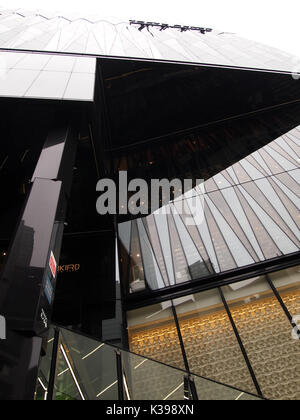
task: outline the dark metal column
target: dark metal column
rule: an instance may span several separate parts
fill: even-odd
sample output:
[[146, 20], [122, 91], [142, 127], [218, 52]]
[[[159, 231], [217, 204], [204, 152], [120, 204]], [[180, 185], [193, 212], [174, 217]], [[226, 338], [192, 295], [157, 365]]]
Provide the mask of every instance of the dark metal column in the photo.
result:
[[55, 288], [57, 267], [60, 253], [67, 203], [71, 190], [73, 170], [77, 145], [77, 132], [71, 128], [70, 123], [58, 123], [58, 127], [49, 134], [42, 151], [34, 173], [30, 192], [12, 241], [7, 260], [0, 281], [0, 314], [5, 317], [7, 325], [7, 340], [0, 340], [0, 399], [33, 399], [43, 336], [46, 335], [51, 317], [53, 299]]
[[263, 397], [263, 395], [259, 384], [252, 366], [241, 338], [231, 313], [230, 309], [226, 300], [223, 292], [221, 288], [218, 288], [219, 293], [225, 308], [227, 314], [229, 319], [235, 335], [246, 363], [248, 369], [253, 382], [256, 389], [257, 393], [260, 397]]
[[175, 323], [178, 337], [182, 354], [183, 359], [184, 363], [185, 369], [189, 374], [190, 372], [187, 355], [186, 356], [185, 348], [181, 332], [181, 330], [177, 315], [177, 312], [173, 302], [173, 299], [171, 302], [171, 307]]
[[124, 401], [124, 389], [123, 376], [122, 357], [121, 353], [118, 349], [116, 352], [116, 362], [117, 374], [118, 394], [118, 400], [120, 401]]
[[52, 352], [51, 363], [49, 377], [47, 400], [53, 400], [54, 396], [54, 389], [56, 376], [57, 368], [58, 351], [60, 338], [60, 332], [58, 328], [55, 328], [54, 333], [53, 349]]

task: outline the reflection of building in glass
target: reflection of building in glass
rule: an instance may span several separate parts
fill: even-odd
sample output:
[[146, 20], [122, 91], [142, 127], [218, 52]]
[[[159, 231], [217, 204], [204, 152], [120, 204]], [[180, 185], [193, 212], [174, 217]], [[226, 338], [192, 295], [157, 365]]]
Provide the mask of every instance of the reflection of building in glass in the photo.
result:
[[190, 266], [188, 268], [189, 273], [191, 274], [191, 278], [194, 279], [198, 279], [204, 276], [204, 275], [208, 275], [214, 273], [214, 270], [210, 260], [205, 261], [205, 259], [202, 263], [201, 261], [196, 262]]
[[[138, 222], [134, 221], [125, 222], [127, 226], [119, 226], [120, 239], [123, 243], [129, 231], [133, 228], [133, 235], [131, 236], [133, 253], [140, 253], [143, 257], [140, 262], [145, 264], [154, 261], [157, 267], [156, 284], [152, 280], [147, 283], [151, 289], [204, 277], [214, 272], [218, 273], [299, 251], [300, 242], [299, 219], [299, 158], [300, 130], [296, 128], [211, 178], [204, 182], [204, 195], [198, 187], [184, 199], [188, 207], [179, 205], [179, 198], [170, 204], [170, 214], [164, 215], [156, 213]], [[189, 225], [185, 223], [186, 217], [192, 218], [191, 195], [199, 206], [199, 211], [203, 211], [204, 217], [199, 225]], [[147, 248], [139, 245], [136, 235], [141, 238], [141, 243], [147, 243]], [[178, 214], [181, 208], [185, 210], [183, 214]], [[210, 263], [206, 264], [207, 259]]]

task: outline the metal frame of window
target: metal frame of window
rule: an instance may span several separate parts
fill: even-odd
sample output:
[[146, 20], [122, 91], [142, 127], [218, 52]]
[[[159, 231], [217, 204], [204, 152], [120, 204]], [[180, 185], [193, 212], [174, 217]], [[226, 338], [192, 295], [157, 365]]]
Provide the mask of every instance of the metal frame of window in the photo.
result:
[[125, 297], [124, 306], [126, 310], [131, 310], [140, 308], [140, 307], [152, 305], [168, 300], [174, 299], [188, 295], [224, 286], [254, 277], [266, 275], [270, 273], [278, 271], [298, 265], [300, 261], [300, 251], [297, 252], [277, 257], [271, 259], [245, 266], [203, 277], [192, 281], [174, 285], [162, 289], [147, 291], [142, 291], [131, 294]]
[[251, 377], [255, 387], [259, 396], [263, 397], [263, 395], [257, 379], [255, 375], [254, 371], [247, 353], [242, 340], [240, 336], [237, 328], [233, 318], [228, 304], [221, 288], [218, 288], [218, 291], [222, 300], [224, 306], [228, 317], [237, 340], [245, 361]]

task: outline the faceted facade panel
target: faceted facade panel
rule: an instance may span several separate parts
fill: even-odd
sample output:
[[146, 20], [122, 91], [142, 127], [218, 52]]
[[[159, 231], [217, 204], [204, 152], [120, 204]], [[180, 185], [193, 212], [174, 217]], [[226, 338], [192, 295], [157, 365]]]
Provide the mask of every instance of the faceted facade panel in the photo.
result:
[[278, 50], [253, 41], [241, 38], [232, 33], [213, 30], [206, 32], [199, 30], [183, 30], [179, 27], [165, 27], [148, 25], [132, 24], [112, 19], [108, 20], [102, 17], [84, 17], [74, 14], [65, 13], [63, 17], [54, 14], [45, 12], [31, 12], [19, 9], [15, 10], [0, 10], [0, 47], [37, 50], [41, 51], [64, 52], [113, 56], [189, 62], [217, 65], [257, 68], [270, 70], [293, 71], [297, 62], [295, 57]]
[[[292, 147], [300, 144], [300, 128], [298, 127], [279, 138], [211, 178], [185, 195], [176, 199], [165, 207], [165, 215], [158, 211], [144, 219], [144, 223], [148, 228], [145, 232], [152, 250], [152, 255], [161, 273], [154, 282], [152, 276], [150, 285], [146, 275], [142, 282], [153, 289], [201, 278], [213, 273], [223, 272], [299, 251], [300, 245], [300, 191], [299, 182], [300, 178], [299, 149]], [[135, 223], [134, 220], [119, 225], [122, 229]], [[128, 282], [130, 291], [135, 292]], [[190, 218], [194, 219], [194, 223], [190, 224]], [[193, 205], [197, 212], [192, 212]], [[165, 278], [164, 283], [158, 280]], [[121, 244], [124, 240], [120, 236]], [[289, 141], [294, 142], [289, 146]]]
[[0, 97], [35, 98], [64, 100], [93, 101], [94, 97], [94, 91], [96, 64], [96, 59], [87, 57], [58, 56], [51, 54], [43, 54], [39, 53], [29, 54], [7, 52], [0, 52]]

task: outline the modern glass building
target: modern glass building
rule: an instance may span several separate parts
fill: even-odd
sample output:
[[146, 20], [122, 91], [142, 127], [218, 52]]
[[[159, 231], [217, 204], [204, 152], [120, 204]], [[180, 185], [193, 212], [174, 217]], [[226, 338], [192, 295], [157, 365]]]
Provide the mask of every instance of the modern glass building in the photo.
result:
[[[1, 113], [0, 184], [3, 192], [0, 207], [0, 313], [4, 320], [5, 339], [0, 339], [0, 399], [6, 399], [155, 400], [180, 399], [300, 399], [299, 329], [300, 311], [300, 226], [300, 76], [294, 72], [298, 59], [278, 50], [215, 29], [139, 21], [119, 22], [94, 16], [56, 15], [19, 10], [0, 10], [0, 103]], [[142, 215], [131, 215], [119, 200], [117, 213], [101, 215], [96, 212], [97, 182], [104, 178], [115, 179], [119, 198], [128, 187], [119, 183], [119, 174], [126, 171], [128, 182], [140, 178], [150, 187], [152, 179], [193, 180], [194, 189], [173, 191], [169, 201], [162, 193], [156, 209], [145, 207]]]

